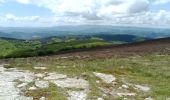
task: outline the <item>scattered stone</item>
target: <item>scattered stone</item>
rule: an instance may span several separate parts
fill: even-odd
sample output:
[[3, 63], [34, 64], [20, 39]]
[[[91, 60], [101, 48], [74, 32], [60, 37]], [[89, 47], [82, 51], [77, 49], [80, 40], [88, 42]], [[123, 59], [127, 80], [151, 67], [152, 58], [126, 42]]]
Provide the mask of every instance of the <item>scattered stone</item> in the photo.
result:
[[95, 76], [100, 78], [101, 80], [102, 78], [102, 81], [109, 84], [116, 80], [116, 78], [112, 75], [107, 74], [99, 73], [94, 72], [94, 74]]
[[150, 89], [150, 87], [139, 85], [135, 85], [136, 88], [143, 91], [144, 92], [148, 92]]
[[34, 86], [32, 87], [30, 87], [29, 90], [34, 90], [38, 89]]
[[47, 81], [36, 81], [35, 84], [36, 87], [41, 88], [48, 88], [49, 86], [49, 82]]
[[149, 98], [145, 98], [145, 100], [153, 100], [150, 96]]
[[77, 88], [84, 89], [88, 89], [89, 86], [88, 81], [84, 80], [84, 79], [70, 78], [65, 78], [67, 79], [55, 80], [50, 81], [60, 87], [65, 88]]
[[117, 89], [122, 89], [124, 87], [120, 87]]
[[28, 83], [32, 82], [34, 79], [34, 74], [29, 72], [28, 73], [20, 78], [19, 77], [19, 81], [23, 82]]
[[106, 97], [107, 95], [105, 93], [101, 96]]
[[[10, 100], [33, 100], [33, 97], [30, 97], [20, 96], [14, 99], [9, 99]], [[7, 100], [8, 100], [8, 99], [4, 99]]]
[[55, 80], [67, 78], [67, 75], [54, 73], [49, 73], [47, 77], [43, 78], [46, 80]]
[[69, 91], [68, 94], [69, 95], [68, 100], [86, 100], [87, 96], [87, 92], [85, 91]]
[[168, 100], [170, 100], [170, 98], [165, 99]]
[[46, 98], [44, 97], [42, 97], [38, 100], [46, 100]]
[[103, 100], [103, 98], [99, 98], [96, 100]]
[[17, 88], [21, 88], [27, 85], [29, 83], [22, 83], [18, 85]]
[[117, 95], [121, 97], [124, 96], [135, 96], [137, 94], [135, 93], [117, 93]]
[[46, 75], [39, 73], [34, 75], [36, 76], [34, 77], [42, 78]]
[[63, 59], [67, 59], [69, 57], [66, 56], [64, 56], [59, 58]]
[[99, 84], [100, 82], [101, 81], [97, 81], [95, 82]]
[[44, 67], [34, 67], [34, 69], [39, 70], [46, 70], [48, 68]]
[[[13, 81], [21, 79], [23, 78], [32, 76], [32, 73], [29, 73], [25, 71], [15, 70], [16, 71], [9, 70], [11, 71], [7, 71], [6, 68], [3, 67], [3, 65], [0, 66], [0, 72], [1, 70], [0, 75], [0, 100], [28, 100], [26, 99], [15, 99], [18, 98], [26, 98], [25, 96], [21, 96], [21, 91], [19, 88], [18, 89], [16, 85], [16, 87], [14, 86], [18, 83]], [[23, 84], [21, 85], [18, 87], [22, 86], [23, 86]], [[26, 83], [28, 82], [23, 82]]]
[[122, 85], [122, 88], [128, 89], [129, 87], [126, 85]]

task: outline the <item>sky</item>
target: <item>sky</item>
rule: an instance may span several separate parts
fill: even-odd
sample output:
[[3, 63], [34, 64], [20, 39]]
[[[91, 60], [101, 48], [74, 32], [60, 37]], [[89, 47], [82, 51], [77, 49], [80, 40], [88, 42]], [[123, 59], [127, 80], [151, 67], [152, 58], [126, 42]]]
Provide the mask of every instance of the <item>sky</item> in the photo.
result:
[[150, 26], [148, 27], [157, 26], [164, 27], [170, 26], [170, 0], [0, 0], [0, 27], [46, 27], [62, 25], [112, 25], [143, 26]]

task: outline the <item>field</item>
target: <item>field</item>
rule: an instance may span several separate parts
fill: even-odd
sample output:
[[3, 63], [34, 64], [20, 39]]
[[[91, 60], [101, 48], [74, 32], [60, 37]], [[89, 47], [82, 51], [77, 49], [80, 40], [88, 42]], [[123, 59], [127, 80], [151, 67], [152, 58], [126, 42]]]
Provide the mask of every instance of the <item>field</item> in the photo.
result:
[[[66, 52], [62, 54], [50, 56], [40, 57], [20, 58], [1, 60], [1, 63], [6, 63], [5, 69], [6, 68], [12, 71], [13, 67], [23, 71], [28, 70], [36, 75], [45, 75], [38, 78], [26, 85], [26, 89], [21, 89], [23, 94], [28, 97], [32, 97], [36, 100], [39, 100], [39, 98], [44, 97], [48, 100], [64, 100], [72, 96], [74, 97], [77, 94], [83, 96], [87, 94], [86, 99], [91, 100], [103, 99], [106, 100], [121, 100], [125, 99], [134, 100], [132, 99], [139, 100], [149, 99], [160, 100], [168, 100], [170, 97], [170, 68], [169, 43], [170, 43], [168, 38], [166, 39], [160, 39], [152, 41], [143, 42], [132, 44], [116, 46], [108, 46], [101, 48], [94, 48], [82, 51], [83, 50], [78, 50], [74, 52]], [[80, 81], [80, 88], [78, 85], [75, 87], [62, 87], [61, 84], [57, 86], [54, 81], [49, 80], [49, 87], [45, 88], [38, 88], [34, 90], [28, 89], [33, 86], [39, 80], [45, 80], [50, 73], [57, 73], [54, 75], [65, 77], [65, 75], [70, 79], [76, 81]], [[102, 73], [106, 75], [112, 75], [115, 79], [112, 83], [108, 83], [99, 77], [96, 76], [95, 73]], [[63, 82], [65, 78], [63, 79], [59, 79], [59, 82]], [[89, 83], [87, 87], [86, 86], [85, 82]], [[81, 87], [81, 83], [84, 86], [86, 87]], [[37, 67], [41, 68], [43, 69], [37, 69]], [[21, 81], [15, 80], [19, 83]], [[71, 95], [69, 94], [71, 90]]]

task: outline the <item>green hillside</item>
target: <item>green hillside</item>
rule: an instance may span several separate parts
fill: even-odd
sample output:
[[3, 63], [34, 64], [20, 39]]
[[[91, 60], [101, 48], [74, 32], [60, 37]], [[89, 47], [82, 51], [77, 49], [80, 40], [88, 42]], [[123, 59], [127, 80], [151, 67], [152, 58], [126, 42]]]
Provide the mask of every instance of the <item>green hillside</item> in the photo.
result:
[[0, 58], [8, 58], [25, 57], [40, 56], [54, 54], [58, 53], [62, 51], [75, 50], [75, 49], [90, 48], [94, 47], [114, 44], [115, 45], [129, 43], [147, 40], [147, 38], [130, 35], [125, 35], [127, 34], [121, 35], [103, 34], [99, 34], [101, 35], [71, 35], [67, 36], [51, 37], [39, 39], [25, 40], [17, 39], [5, 38], [1, 38], [0, 45], [1, 43], [1, 49], [0, 47], [1, 52], [0, 54]]
[[0, 56], [3, 57], [9, 54], [18, 48], [14, 47], [16, 46], [14, 45], [10, 42], [6, 40], [0, 39]]
[[[100, 40], [94, 40], [90, 39], [86, 40], [72, 40], [68, 39], [63, 41], [58, 42], [49, 40], [51, 42], [47, 42], [45, 43], [40, 40], [7, 40], [1, 39], [0, 43], [1, 45], [0, 50], [1, 50], [0, 54], [0, 58], [8, 58], [25, 57], [40, 56], [44, 55], [55, 54], [61, 51], [65, 51], [78, 49], [83, 48], [89, 48], [98, 46], [109, 45], [112, 43]], [[67, 41], [68, 40], [70, 41]]]

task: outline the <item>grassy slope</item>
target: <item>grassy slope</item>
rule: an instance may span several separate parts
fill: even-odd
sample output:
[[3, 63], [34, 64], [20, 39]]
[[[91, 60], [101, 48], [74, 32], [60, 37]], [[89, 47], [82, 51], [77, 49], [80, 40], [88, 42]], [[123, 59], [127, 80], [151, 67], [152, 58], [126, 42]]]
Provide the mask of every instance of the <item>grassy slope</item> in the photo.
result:
[[0, 43], [2, 44], [0, 50], [2, 51], [0, 54], [0, 58], [9, 58], [14, 57], [14, 58], [18, 57], [22, 57], [39, 56], [53, 54], [57, 53], [60, 51], [72, 50], [76, 49], [85, 48], [89, 48], [93, 47], [106, 45], [113, 44], [123, 44], [125, 43], [138, 41], [137, 36], [125, 35], [106, 35], [108, 34], [102, 35], [103, 34], [99, 35], [89, 36], [84, 35], [80, 36], [70, 36], [52, 37], [42, 39], [32, 40], [21, 40], [6, 38], [1, 39]]
[[[122, 83], [123, 82], [137, 84], [145, 84], [149, 85], [150, 88], [151, 86], [151, 92], [145, 93], [141, 93], [139, 92], [137, 96], [134, 98], [137, 100], [142, 100], [147, 97], [151, 97], [155, 99], [156, 100], [164, 100], [170, 96], [170, 84], [169, 86], [170, 80], [170, 56], [168, 55], [156, 56], [158, 55], [149, 55], [143, 57], [139, 56], [135, 56], [126, 58], [114, 58], [116, 57], [101, 59], [83, 59], [75, 58], [57, 59], [52, 57], [40, 59], [36, 58], [15, 59], [15, 60], [10, 61], [11, 65], [16, 67], [20, 69], [27, 69], [38, 73], [39, 71], [33, 69], [33, 67], [39, 65], [37, 64], [42, 64], [48, 68], [49, 69], [45, 71], [51, 72], [55, 72], [62, 73], [66, 74], [70, 76], [80, 76], [89, 81], [91, 87], [91, 91], [89, 95], [89, 98], [94, 98], [94, 95], [98, 97], [102, 96], [102, 92], [97, 88], [100, 86], [104, 86], [108, 88], [110, 88], [111, 87], [104, 84], [97, 84], [96, 81], [96, 77], [91, 73], [96, 72], [100, 72], [105, 73], [112, 74], [117, 77], [118, 82]], [[55, 94], [54, 95], [52, 91], [50, 91], [50, 87], [49, 90], [45, 90], [50, 92], [49, 97], [48, 96], [49, 99], [52, 94], [54, 97], [60, 95]], [[106, 96], [104, 99], [109, 100], [114, 97], [110, 96]], [[32, 92], [36, 94], [38, 98], [38, 92]], [[82, 73], [86, 73], [83, 76]], [[38, 91], [40, 92], [44, 92], [40, 90]]]
[[6, 40], [0, 39], [0, 56], [2, 56], [2, 57], [7, 55], [13, 51], [14, 50], [16, 50], [16, 47], [10, 42]]
[[80, 40], [78, 41], [62, 42], [53, 43], [47, 44], [42, 44], [38, 41], [22, 41], [18, 42], [14, 41], [12, 43], [18, 47], [18, 48], [14, 50], [10, 50], [13, 51], [4, 57], [7, 58], [8, 58], [15, 57], [13, 58], [20, 57], [24, 57], [39, 56], [53, 54], [57, 53], [61, 51], [74, 50], [74, 49], [85, 48], [89, 48], [99, 46], [112, 44], [104, 41], [98, 40]]

